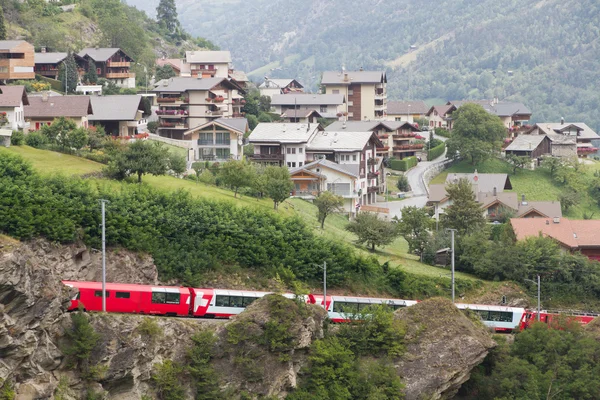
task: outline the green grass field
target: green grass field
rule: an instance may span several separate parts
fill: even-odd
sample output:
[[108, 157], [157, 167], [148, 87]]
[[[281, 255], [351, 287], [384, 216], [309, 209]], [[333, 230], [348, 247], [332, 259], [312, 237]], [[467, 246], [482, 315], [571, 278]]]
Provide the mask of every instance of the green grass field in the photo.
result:
[[[215, 200], [233, 202], [239, 206], [249, 207], [276, 212], [284, 216], [299, 216], [316, 234], [328, 239], [347, 243], [353, 246], [363, 255], [374, 255], [381, 262], [389, 261], [394, 266], [402, 266], [407, 272], [434, 277], [444, 276], [449, 272], [444, 269], [420, 263], [417, 256], [407, 254], [408, 246], [404, 238], [398, 238], [390, 245], [379, 249], [373, 254], [365, 248], [354, 243], [356, 239], [355, 235], [345, 230], [348, 220], [346, 215], [338, 214], [329, 216], [326, 220], [325, 229], [321, 230], [317, 220], [316, 207], [310, 202], [300, 199], [289, 199], [280, 205], [278, 211], [273, 211], [273, 202], [269, 199], [257, 199], [252, 197], [238, 195], [235, 199], [233, 191], [170, 176], [153, 176], [149, 175], [143, 177], [143, 184], [150, 185], [161, 190], [171, 191], [176, 190], [188, 190], [193, 196]], [[27, 146], [13, 146], [7, 149], [0, 147], [0, 155], [4, 152], [18, 154], [32, 163], [33, 167], [41, 173], [76, 175], [81, 175], [101, 171], [104, 165], [85, 159], [46, 150], [35, 149]], [[122, 183], [110, 180], [93, 178], [98, 184], [114, 185], [116, 190]], [[468, 279], [477, 279], [467, 274], [457, 273], [457, 277]]]
[[[430, 184], [439, 184], [444, 183], [448, 174], [457, 173], [473, 173], [476, 168], [479, 173], [508, 173], [514, 191], [520, 196], [524, 194], [529, 201], [556, 201], [561, 193], [565, 190], [568, 190], [552, 180], [549, 174], [546, 170], [539, 168], [535, 170], [520, 170], [514, 175], [511, 166], [503, 160], [497, 159], [490, 159], [476, 166], [474, 166], [465, 161], [462, 161], [452, 166], [434, 178]], [[595, 218], [600, 218], [600, 209], [594, 201], [587, 197], [579, 204], [569, 209], [564, 216], [574, 219], [582, 219], [584, 213], [594, 213]], [[600, 170], [600, 163], [594, 162], [593, 164], [582, 166], [580, 171], [592, 178], [594, 171]]]

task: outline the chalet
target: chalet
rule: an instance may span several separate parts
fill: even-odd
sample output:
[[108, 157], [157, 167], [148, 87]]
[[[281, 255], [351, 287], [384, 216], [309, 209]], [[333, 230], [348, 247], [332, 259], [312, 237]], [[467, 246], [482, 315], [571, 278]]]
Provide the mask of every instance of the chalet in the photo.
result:
[[26, 130], [30, 127], [25, 121], [25, 116], [24, 107], [29, 105], [29, 99], [24, 86], [0, 86], [0, 126], [6, 129], [15, 130]]
[[234, 82], [226, 78], [215, 77], [209, 78], [194, 78], [176, 77], [165, 81], [152, 91], [157, 94], [156, 100], [159, 106], [157, 113], [159, 120], [159, 127], [157, 133], [161, 136], [177, 139], [183, 139], [185, 133], [191, 129], [201, 126], [212, 120], [222, 118], [238, 118], [242, 116], [241, 109], [245, 102], [243, 98], [244, 90]]
[[[35, 61], [35, 73], [53, 79], [58, 79], [60, 65], [64, 62], [68, 55], [66, 52], [49, 52], [44, 51], [40, 52], [36, 52], [34, 57]], [[77, 64], [79, 72], [83, 71], [86, 63], [80, 56], [74, 53], [74, 57]]]
[[88, 117], [93, 114], [93, 110], [89, 96], [49, 96], [45, 93], [40, 97], [29, 97], [29, 105], [24, 106], [25, 119], [30, 125], [30, 130], [38, 130], [44, 125], [51, 125], [55, 118], [63, 117], [73, 120], [78, 127], [88, 127]]
[[533, 159], [539, 159], [544, 155], [551, 154], [552, 141], [550, 139], [547, 135], [520, 135], [513, 140], [513, 141], [505, 150], [506, 155], [523, 156]]
[[231, 159], [238, 160], [242, 158], [243, 153], [242, 148], [244, 136], [249, 130], [248, 122], [246, 118], [218, 118], [189, 130], [184, 133], [185, 140], [192, 140], [193, 158], [195, 160], [226, 161]]
[[35, 75], [34, 68], [35, 64], [34, 59], [34, 46], [27, 42], [22, 40], [0, 40], [0, 80], [5, 80], [34, 79]]
[[535, 219], [511, 218], [510, 222], [516, 236], [517, 240], [523, 240], [529, 237], [535, 237], [540, 235], [554, 239], [565, 251], [574, 252], [580, 252], [590, 259], [600, 261], [600, 233], [600, 220], [571, 220], [564, 218], [554, 217], [552, 218], [539, 218]]
[[570, 139], [576, 141], [577, 151], [577, 155], [585, 155], [596, 152], [598, 149], [592, 144], [592, 140], [596, 140], [600, 139], [600, 136], [586, 124], [581, 122], [573, 123], [567, 123], [563, 120], [559, 123], [537, 123], [528, 131], [525, 133], [533, 135], [548, 135], [550, 139], [559, 143], [565, 139]]
[[339, 94], [343, 95], [346, 102], [343, 112], [347, 113], [347, 119], [355, 121], [370, 120], [384, 120], [387, 110], [387, 77], [385, 71], [348, 71], [342, 70], [341, 72], [333, 71], [327, 71], [322, 74], [321, 85], [322, 89], [325, 94]]
[[428, 113], [429, 109], [423, 101], [389, 101], [387, 104], [387, 111], [386, 120], [395, 121], [405, 121], [413, 124], [415, 119], [424, 118], [427, 113]]
[[430, 128], [437, 128], [452, 129], [452, 120], [451, 116], [452, 112], [458, 108], [450, 103], [445, 105], [439, 105], [433, 106], [429, 109], [425, 115], [429, 118], [429, 124]]
[[461, 106], [468, 103], [478, 104], [491, 114], [498, 116], [509, 131], [514, 131], [522, 127], [525, 123], [531, 119], [532, 113], [523, 103], [517, 102], [500, 101], [496, 98], [491, 100], [475, 100], [453, 101], [449, 101], [446, 105], [453, 105], [457, 109]]
[[320, 94], [298, 93], [290, 93], [288, 94], [275, 94], [272, 96], [271, 105], [275, 113], [283, 115], [287, 110], [301, 108], [312, 108], [319, 112], [322, 117], [330, 119], [339, 119], [343, 114], [345, 100], [343, 95], [339, 94]]
[[130, 72], [131, 64], [134, 60], [118, 48], [85, 48], [78, 53], [78, 56], [85, 60], [84, 67], [87, 72], [89, 59], [94, 61], [97, 71], [98, 78], [104, 78], [114, 83], [118, 86], [124, 88], [136, 88], [135, 73]]
[[258, 88], [260, 92], [261, 96], [266, 96], [270, 98], [274, 95], [278, 94], [299, 93], [303, 92], [303, 87], [297, 80], [293, 79], [271, 79], [265, 76], [265, 80], [260, 84]]
[[92, 108], [95, 112], [87, 118], [94, 125], [99, 125], [103, 126], [107, 134], [115, 136], [132, 136], [139, 133], [138, 128], [142, 130], [145, 122], [141, 95], [109, 95], [107, 96], [94, 96], [90, 97]]
[[302, 106], [295, 109], [288, 109], [279, 116], [286, 122], [296, 123], [317, 124], [320, 118], [324, 118], [323, 114], [327, 115], [328, 114], [318, 112], [315, 107], [306, 106]]

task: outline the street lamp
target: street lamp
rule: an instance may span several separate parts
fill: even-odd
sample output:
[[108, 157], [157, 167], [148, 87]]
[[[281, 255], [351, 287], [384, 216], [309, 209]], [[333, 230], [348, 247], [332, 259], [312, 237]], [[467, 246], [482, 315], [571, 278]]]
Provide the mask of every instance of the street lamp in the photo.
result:
[[145, 76], [146, 80], [145, 90], [146, 96], [148, 93], [148, 73], [146, 65], [138, 62], [138, 63], [135, 64], [144, 67]]
[[539, 323], [540, 319], [540, 299], [541, 287], [540, 280], [540, 276], [538, 273], [537, 278], [537, 282], [534, 281], [529, 279], [524, 279], [524, 281], [527, 281], [532, 283], [536, 285], [537, 287], [537, 320]]

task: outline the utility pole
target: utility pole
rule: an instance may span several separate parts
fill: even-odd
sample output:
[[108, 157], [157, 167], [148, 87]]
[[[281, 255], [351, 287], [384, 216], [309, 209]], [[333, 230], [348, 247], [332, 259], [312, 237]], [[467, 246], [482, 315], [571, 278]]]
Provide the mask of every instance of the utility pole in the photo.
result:
[[451, 251], [452, 255], [451, 260], [451, 276], [452, 296], [452, 302], [454, 305], [455, 301], [455, 242], [454, 238], [456, 230], [457, 229], [446, 229], [451, 232]]
[[105, 206], [108, 201], [101, 198], [102, 226], [102, 311], [106, 313], [106, 250], [105, 229]]
[[540, 305], [541, 293], [541, 287], [540, 276], [538, 273], [537, 278], [537, 282], [530, 279], [524, 279], [524, 281], [527, 281], [537, 285], [537, 321], [539, 322], [541, 319], [540, 315], [541, 309]]
[[327, 287], [326, 282], [327, 276], [326, 261], [324, 261], [323, 269], [324, 271], [323, 279], [324, 291], [324, 301], [323, 305], [325, 310], [327, 309], [326, 302], [326, 293]]

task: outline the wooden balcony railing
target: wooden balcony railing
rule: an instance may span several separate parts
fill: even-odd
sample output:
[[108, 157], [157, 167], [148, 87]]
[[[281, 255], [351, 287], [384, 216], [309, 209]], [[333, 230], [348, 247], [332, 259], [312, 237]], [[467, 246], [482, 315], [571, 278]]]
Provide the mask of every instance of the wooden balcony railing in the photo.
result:
[[106, 74], [106, 78], [111, 79], [122, 79], [127, 78], [134, 77], [134, 75], [133, 73], [125, 72], [118, 72], [120, 73], [112, 72], [107, 72]]
[[249, 157], [255, 160], [274, 161], [280, 161], [284, 159], [284, 155], [282, 154], [253, 154], [253, 155]]
[[107, 67], [115, 68], [122, 67], [130, 67], [130, 62], [113, 61], [109, 61], [106, 63]]

